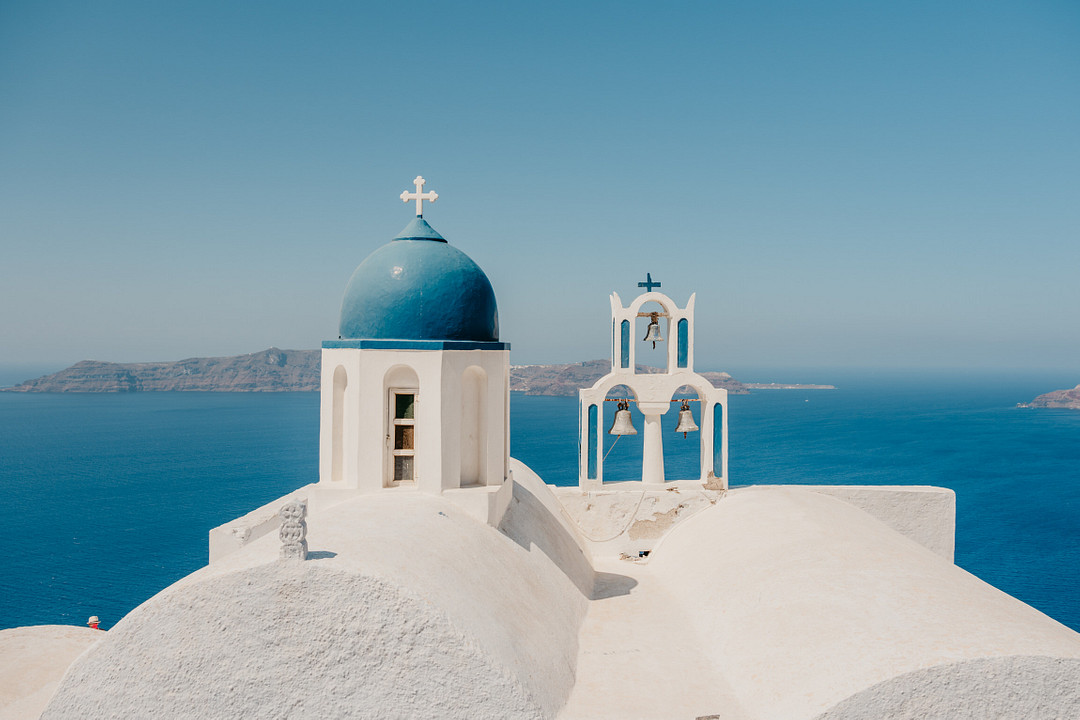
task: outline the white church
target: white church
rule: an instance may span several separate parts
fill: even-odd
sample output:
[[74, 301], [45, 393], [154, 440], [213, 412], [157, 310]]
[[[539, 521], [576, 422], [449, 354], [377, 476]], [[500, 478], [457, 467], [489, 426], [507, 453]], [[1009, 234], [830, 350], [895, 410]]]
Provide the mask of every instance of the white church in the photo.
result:
[[[323, 343], [319, 480], [210, 532], [209, 565], [156, 594], [105, 633], [77, 628], [24, 628], [27, 667], [44, 644], [71, 649], [51, 655], [55, 677], [8, 703], [15, 717], [72, 718], [467, 718], [830, 720], [861, 718], [1080, 718], [1080, 635], [954, 565], [955, 496], [947, 489], [922, 486], [728, 486], [728, 394], [694, 371], [694, 295], [681, 306], [647, 276], [643, 292], [627, 304], [611, 293], [611, 371], [580, 392], [579, 485], [554, 488], [509, 454], [509, 346], [501, 336], [496, 299], [484, 271], [427, 223], [422, 214], [436, 199], [419, 176], [401, 198], [416, 205], [415, 219], [357, 267], [346, 287], [337, 338]], [[643, 454], [640, 480], [604, 482], [604, 434], [636, 434], [629, 406], [641, 411]], [[665, 478], [661, 417], [677, 412], [679, 436], [693, 434], [700, 449], [700, 476]], [[643, 342], [665, 349], [666, 367], [640, 374], [636, 362]]]

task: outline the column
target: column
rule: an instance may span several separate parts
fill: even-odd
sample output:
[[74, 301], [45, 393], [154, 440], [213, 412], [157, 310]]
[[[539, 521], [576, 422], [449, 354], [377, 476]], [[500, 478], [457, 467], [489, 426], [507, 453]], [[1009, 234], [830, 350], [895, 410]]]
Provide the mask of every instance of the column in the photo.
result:
[[665, 481], [663, 447], [661, 423], [662, 415], [670, 408], [670, 403], [639, 402], [638, 407], [644, 416], [642, 480], [645, 485], [658, 486], [663, 486]]

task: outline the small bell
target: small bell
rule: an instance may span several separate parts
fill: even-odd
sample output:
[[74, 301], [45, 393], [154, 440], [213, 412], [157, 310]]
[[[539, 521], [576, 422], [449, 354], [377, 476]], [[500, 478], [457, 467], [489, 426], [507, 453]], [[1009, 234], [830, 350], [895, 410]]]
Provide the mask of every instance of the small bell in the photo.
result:
[[608, 433], [614, 435], [636, 435], [637, 431], [633, 426], [628, 402], [624, 402], [620, 401], [611, 427]]
[[675, 432], [682, 432], [685, 439], [689, 431], [698, 431], [699, 429], [694, 420], [692, 412], [687, 402], [684, 401], [680, 410], [678, 423]]
[[650, 316], [650, 321], [647, 328], [647, 333], [643, 341], [647, 342], [652, 340], [652, 347], [655, 349], [657, 341], [663, 341], [660, 332], [660, 328], [658, 320], [659, 313], [653, 312]]

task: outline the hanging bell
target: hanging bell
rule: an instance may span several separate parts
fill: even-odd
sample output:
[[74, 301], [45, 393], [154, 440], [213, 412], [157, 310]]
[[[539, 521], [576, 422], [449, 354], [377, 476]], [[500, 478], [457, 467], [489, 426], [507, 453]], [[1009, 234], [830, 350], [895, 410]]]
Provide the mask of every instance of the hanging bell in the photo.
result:
[[611, 427], [608, 433], [614, 435], [636, 435], [637, 431], [633, 426], [628, 402], [624, 402], [620, 401]]
[[658, 313], [653, 312], [650, 316], [650, 321], [647, 327], [647, 333], [643, 341], [647, 342], [652, 340], [652, 346], [655, 350], [656, 342], [663, 341], [660, 332], [660, 328], [658, 320]]
[[675, 432], [682, 432], [686, 439], [687, 433], [693, 431], [698, 431], [699, 429], [694, 420], [692, 412], [687, 402], [684, 401], [680, 410], [678, 423]]

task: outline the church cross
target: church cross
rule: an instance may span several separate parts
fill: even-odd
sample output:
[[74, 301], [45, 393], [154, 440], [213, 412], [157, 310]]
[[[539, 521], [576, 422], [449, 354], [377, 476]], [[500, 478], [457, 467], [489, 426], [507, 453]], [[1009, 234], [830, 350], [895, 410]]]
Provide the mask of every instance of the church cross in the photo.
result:
[[422, 217], [422, 204], [424, 200], [431, 202], [437, 201], [438, 196], [433, 190], [426, 193], [422, 192], [422, 188], [426, 181], [423, 177], [418, 175], [414, 181], [416, 192], [412, 192], [404, 191], [400, 196], [403, 202], [408, 202], [415, 199], [416, 203], [416, 213], [417, 217]]
[[652, 292], [653, 287], [661, 287], [661, 283], [658, 281], [654, 282], [651, 278], [651, 273], [647, 273], [647, 280], [644, 282], [639, 282], [637, 287], [642, 287], [646, 288], [646, 292]]

